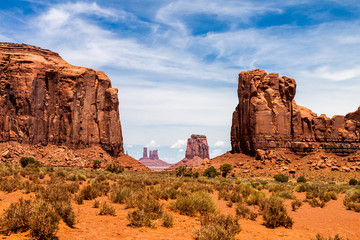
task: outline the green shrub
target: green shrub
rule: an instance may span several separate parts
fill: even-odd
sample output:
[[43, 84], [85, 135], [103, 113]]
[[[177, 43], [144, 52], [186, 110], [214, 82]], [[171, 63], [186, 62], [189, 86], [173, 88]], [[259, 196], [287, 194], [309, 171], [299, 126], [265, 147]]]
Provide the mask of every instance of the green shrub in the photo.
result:
[[110, 204], [106, 202], [103, 202], [100, 206], [100, 210], [99, 215], [107, 215], [116, 216], [116, 211], [113, 205]]
[[307, 178], [306, 180], [305, 176], [301, 175], [303, 176], [299, 176], [297, 179], [297, 183], [306, 183], [307, 182]]
[[30, 164], [31, 164], [35, 166], [39, 166], [40, 164], [40, 162], [35, 160], [34, 158], [30, 157], [21, 157], [21, 160], [20, 158], [19, 162], [23, 168], [24, 168]]
[[210, 178], [214, 178], [218, 176], [219, 174], [215, 168], [215, 167], [212, 166], [208, 168], [204, 171], [203, 175]]
[[352, 178], [349, 180], [349, 185], [356, 185], [358, 182], [356, 179]]
[[126, 198], [128, 198], [132, 192], [132, 189], [129, 187], [123, 187], [118, 185], [114, 185], [113, 184], [112, 189], [110, 196], [111, 201], [115, 203], [119, 203], [121, 204], [125, 203]]
[[101, 163], [103, 163], [99, 160], [94, 160], [93, 163], [92, 168], [95, 169], [99, 169], [101, 167]]
[[118, 173], [122, 173], [125, 169], [124, 167], [116, 163], [111, 163], [107, 165], [106, 166], [105, 170], [110, 172], [118, 174]]
[[234, 240], [236, 234], [240, 233], [241, 228], [238, 222], [238, 219], [233, 217], [229, 215], [206, 214], [201, 216], [200, 220], [201, 224], [201, 229], [195, 232], [194, 240], [198, 240]]
[[138, 209], [132, 211], [130, 211], [127, 216], [127, 218], [130, 222], [130, 224], [128, 225], [135, 227], [143, 227], [143, 226], [152, 228], [155, 224], [149, 216], [149, 215], [142, 210]]
[[222, 177], [226, 178], [229, 173], [233, 170], [233, 166], [231, 164], [225, 163], [220, 166], [220, 170], [222, 174]]
[[187, 195], [183, 196], [179, 196], [175, 201], [171, 207], [175, 209], [180, 211], [180, 215], [181, 214], [192, 216], [198, 213], [202, 214], [210, 212], [215, 212], [216, 208], [216, 204], [212, 196], [205, 192], [201, 191], [202, 192], [197, 192]]
[[285, 207], [282, 200], [277, 198], [272, 197], [268, 199], [267, 199], [263, 206], [263, 210], [262, 212], [264, 221], [264, 225], [268, 228], [276, 228], [282, 226], [286, 228], [292, 228], [293, 222], [293, 221], [288, 215]]
[[279, 182], [288, 182], [289, 180], [289, 176], [282, 174], [278, 174], [274, 176], [274, 179]]

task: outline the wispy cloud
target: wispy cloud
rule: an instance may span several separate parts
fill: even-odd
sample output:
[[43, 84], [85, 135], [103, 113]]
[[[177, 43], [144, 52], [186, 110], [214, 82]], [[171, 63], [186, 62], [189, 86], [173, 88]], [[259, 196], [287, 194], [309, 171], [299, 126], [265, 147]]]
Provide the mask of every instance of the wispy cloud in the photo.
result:
[[186, 139], [179, 139], [178, 141], [170, 146], [170, 148], [183, 148], [185, 145], [186, 147], [187, 141]]

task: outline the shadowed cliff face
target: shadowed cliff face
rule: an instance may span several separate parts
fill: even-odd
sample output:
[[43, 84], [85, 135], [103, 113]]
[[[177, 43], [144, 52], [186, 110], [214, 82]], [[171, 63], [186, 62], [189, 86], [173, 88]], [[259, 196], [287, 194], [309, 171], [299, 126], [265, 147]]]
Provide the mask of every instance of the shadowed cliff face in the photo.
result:
[[346, 155], [355, 152], [360, 147], [360, 129], [359, 110], [344, 116], [335, 116], [330, 119], [324, 115], [318, 116], [310, 110], [295, 103], [294, 98], [296, 91], [296, 83], [294, 79], [285, 77], [280, 77], [274, 73], [268, 74], [264, 71], [259, 69], [253, 69], [255, 70], [239, 73], [238, 97], [239, 102], [233, 114], [231, 133], [232, 152], [237, 153], [243, 152], [247, 154], [254, 155], [257, 149], [268, 149], [277, 148], [290, 149], [298, 153], [305, 154], [319, 148], [341, 155]]
[[15, 141], [30, 144], [46, 144], [64, 145], [74, 148], [82, 148], [94, 145], [99, 145], [114, 157], [123, 152], [122, 134], [118, 108], [119, 104], [116, 88], [112, 88], [109, 78], [102, 72], [82, 67], [73, 66], [64, 61], [57, 53], [31, 46], [19, 44], [0, 43], [0, 141]]

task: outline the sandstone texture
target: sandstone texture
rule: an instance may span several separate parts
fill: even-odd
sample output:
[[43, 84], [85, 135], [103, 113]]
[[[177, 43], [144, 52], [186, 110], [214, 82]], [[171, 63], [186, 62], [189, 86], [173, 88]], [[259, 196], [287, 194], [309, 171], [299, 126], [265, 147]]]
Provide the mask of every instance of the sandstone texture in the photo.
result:
[[148, 150], [145, 146], [143, 152], [143, 157], [139, 159], [139, 162], [152, 170], [163, 170], [171, 166], [172, 165], [160, 159], [159, 158], [158, 154], [158, 150], [149, 150], [149, 158], [148, 155]]
[[68, 147], [74, 149], [82, 149], [94, 146], [99, 146], [113, 157], [123, 155], [123, 144], [119, 113], [118, 89], [112, 87], [109, 79], [104, 72], [94, 70], [87, 68], [74, 66], [67, 63], [56, 53], [36, 47], [22, 44], [0, 43], [0, 142], [14, 141], [24, 144], [47, 146], [49, 144]]
[[294, 99], [296, 91], [296, 83], [294, 79], [286, 77], [279, 77], [278, 74], [272, 73], [268, 74], [264, 71], [259, 69], [255, 69], [251, 71], [242, 72], [239, 74], [238, 97], [239, 102], [233, 114], [232, 122], [231, 135], [232, 153], [243, 153], [254, 156], [259, 154], [258, 150], [268, 151], [272, 149], [282, 150], [290, 150], [296, 153], [305, 155], [320, 149], [330, 153], [334, 153], [341, 156], [346, 156], [354, 153], [360, 148], [360, 108], [356, 111], [345, 116], [336, 116], [329, 118], [324, 115], [318, 116], [310, 110], [304, 107], [297, 105]]
[[168, 170], [173, 170], [180, 166], [195, 167], [201, 165], [204, 161], [208, 161], [210, 157], [209, 156], [209, 148], [206, 137], [205, 135], [199, 135], [193, 134], [192, 133], [191, 138], [188, 139], [186, 152], [185, 157], [184, 159], [168, 168]]

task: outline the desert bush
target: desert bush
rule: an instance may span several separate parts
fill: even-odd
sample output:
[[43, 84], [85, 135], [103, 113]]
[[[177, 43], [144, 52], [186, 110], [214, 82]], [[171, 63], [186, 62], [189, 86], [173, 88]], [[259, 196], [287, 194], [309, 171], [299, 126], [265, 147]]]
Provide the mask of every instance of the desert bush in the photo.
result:
[[352, 178], [349, 180], [349, 185], [356, 185], [358, 182], [356, 179]]
[[75, 202], [79, 205], [82, 205], [84, 200], [84, 195], [81, 193], [78, 194], [74, 196], [76, 197], [74, 198]]
[[30, 200], [25, 200], [21, 198], [18, 202], [12, 203], [10, 205], [4, 212], [4, 213], [1, 218], [1, 226], [11, 232], [24, 231], [26, 231], [29, 227], [29, 220], [31, 216], [32, 205]]
[[106, 201], [104, 202], [100, 205], [100, 208], [99, 215], [107, 215], [116, 216], [116, 211], [114, 207], [114, 206], [109, 203], [107, 203]]
[[307, 182], [307, 178], [306, 180], [305, 176], [301, 175], [303, 176], [299, 176], [297, 179], [297, 183], [306, 183]]
[[177, 167], [175, 171], [176, 171], [176, 176], [179, 177], [183, 176], [185, 173], [187, 168], [186, 164], [185, 166], [181, 166]]
[[93, 208], [99, 208], [101, 203], [99, 200], [95, 200], [93, 206]]
[[59, 222], [59, 217], [54, 210], [51, 204], [41, 200], [39, 201], [35, 201], [32, 207], [31, 218], [30, 216], [29, 222], [30, 234], [33, 238], [38, 239], [55, 239], [55, 234], [58, 228]]
[[229, 200], [234, 203], [242, 202], [243, 201], [243, 197], [242, 196], [239, 192], [233, 191], [232, 191], [230, 195], [227, 195], [229, 196], [225, 199], [224, 197], [224, 200]]
[[274, 179], [279, 182], [288, 182], [289, 180], [289, 176], [282, 174], [278, 174], [274, 176]]
[[27, 200], [20, 199], [18, 202], [11, 204], [9, 208], [4, 211], [4, 214], [1, 219], [1, 226], [11, 232], [24, 231], [30, 230], [30, 234], [32, 238], [37, 239], [53, 239], [58, 228], [59, 221], [59, 217], [56, 213], [51, 204], [48, 203], [42, 200], [37, 200], [34, 202]]
[[239, 216], [241, 218], [246, 218], [250, 215], [251, 211], [250, 208], [243, 204], [238, 204], [236, 208], [236, 216]]
[[295, 199], [295, 197], [291, 191], [282, 191], [281, 192], [277, 192], [276, 191], [275, 196], [278, 197], [286, 199]]
[[292, 200], [291, 207], [292, 205], [292, 210], [295, 211], [301, 207], [303, 203], [302, 202], [301, 200], [297, 199], [293, 201]]
[[110, 172], [118, 174], [118, 173], [122, 173], [125, 169], [124, 167], [116, 163], [111, 163], [107, 165], [106, 164], [105, 170]]
[[321, 201], [315, 198], [312, 199], [308, 201], [309, 205], [315, 208], [316, 207], [324, 208], [323, 207], [325, 206], [325, 202], [323, 201]]
[[206, 169], [205, 170], [203, 174], [203, 176], [209, 177], [210, 178], [214, 178], [218, 176], [219, 174], [215, 168], [215, 167], [212, 166]]
[[162, 216], [163, 224], [161, 225], [167, 228], [173, 227], [174, 222], [173, 215], [169, 212], [165, 212]]
[[267, 228], [276, 228], [282, 226], [286, 228], [291, 228], [293, 224], [293, 220], [288, 216], [287, 212], [282, 200], [274, 197], [272, 197], [268, 199], [264, 202], [262, 214], [263, 214], [264, 224]]
[[266, 200], [266, 194], [263, 192], [255, 190], [255, 191], [250, 194], [247, 199], [246, 202], [249, 205], [259, 205], [261, 201], [262, 202], [265, 198]]
[[[319, 234], [318, 233], [314, 239], [315, 240], [345, 240], [345, 239], [341, 237], [341, 236], [337, 234], [333, 237], [328, 237], [328, 238], [323, 236]], [[348, 238], [347, 240], [349, 240]]]
[[101, 163], [103, 163], [99, 160], [94, 160], [93, 163], [92, 168], [95, 169], [99, 169], [101, 167]]
[[189, 195], [181, 196], [179, 196], [171, 206], [171, 208], [175, 209], [180, 211], [180, 215], [181, 214], [192, 216], [196, 214], [194, 213], [198, 213], [202, 214], [210, 212], [215, 212], [216, 208], [216, 204], [212, 196], [207, 193], [202, 191], [203, 192], [196, 192]]
[[220, 170], [222, 175], [222, 177], [226, 178], [228, 174], [232, 171], [233, 167], [231, 164], [225, 163], [220, 166]]
[[20, 182], [18, 178], [7, 177], [5, 178], [1, 178], [0, 181], [0, 189], [1, 191], [5, 191], [9, 193], [14, 191], [18, 189], [20, 186]]
[[360, 212], [360, 189], [351, 189], [346, 192], [343, 202], [344, 206], [349, 210], [354, 210], [352, 211]]
[[236, 235], [241, 231], [241, 228], [236, 217], [235, 218], [229, 215], [206, 214], [201, 216], [200, 220], [201, 224], [201, 229], [195, 232], [194, 240], [207, 240], [211, 239], [216, 240], [234, 240]]
[[148, 215], [143, 210], [137, 209], [136, 210], [130, 211], [127, 216], [127, 218], [130, 222], [130, 224], [128, 225], [135, 227], [144, 227], [142, 226], [149, 227], [154, 227], [154, 223], [155, 224]]
[[121, 204], [125, 203], [126, 198], [128, 198], [132, 192], [132, 189], [128, 187], [123, 187], [119, 185], [114, 184], [113, 186], [112, 184], [112, 190], [110, 194], [110, 198], [112, 202], [116, 203], [120, 203]]
[[30, 157], [21, 157], [21, 159], [19, 161], [20, 165], [24, 168], [29, 165], [31, 164], [36, 167], [40, 166], [40, 162], [35, 160], [34, 158]]

